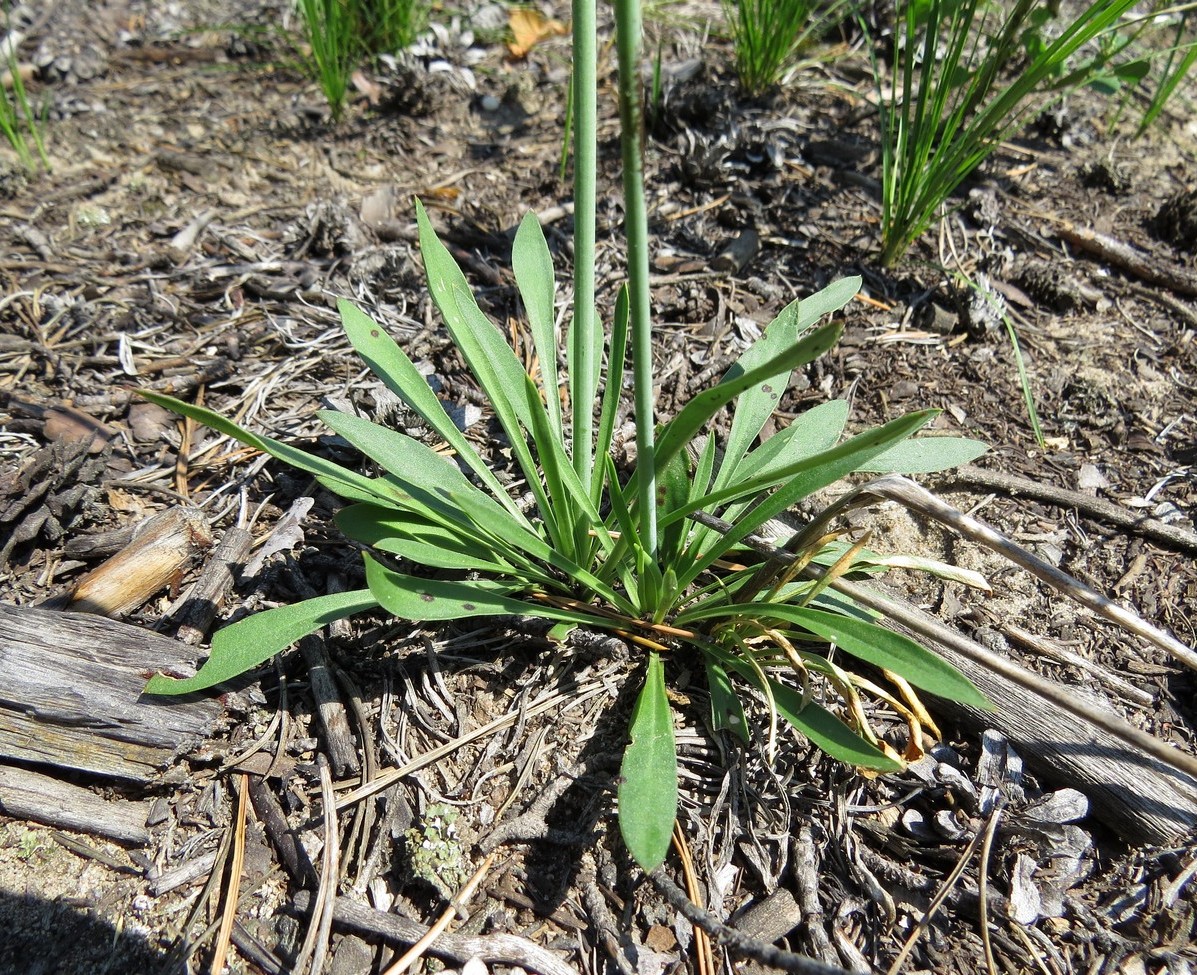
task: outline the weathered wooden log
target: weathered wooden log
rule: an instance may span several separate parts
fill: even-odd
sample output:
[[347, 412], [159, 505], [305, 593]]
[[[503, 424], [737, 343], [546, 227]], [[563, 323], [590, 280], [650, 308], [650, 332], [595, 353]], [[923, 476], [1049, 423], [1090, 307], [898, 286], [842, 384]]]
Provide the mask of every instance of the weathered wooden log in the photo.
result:
[[218, 699], [145, 697], [141, 692], [149, 674], [194, 655], [192, 647], [146, 630], [93, 615], [0, 604], [0, 759], [14, 759], [142, 782], [154, 781], [173, 760], [210, 737], [222, 709]]
[[128, 845], [143, 845], [149, 842], [150, 836], [146, 823], [150, 802], [105, 799], [86, 789], [27, 769], [0, 765], [0, 813], [19, 819], [29, 820], [58, 828], [100, 836]]

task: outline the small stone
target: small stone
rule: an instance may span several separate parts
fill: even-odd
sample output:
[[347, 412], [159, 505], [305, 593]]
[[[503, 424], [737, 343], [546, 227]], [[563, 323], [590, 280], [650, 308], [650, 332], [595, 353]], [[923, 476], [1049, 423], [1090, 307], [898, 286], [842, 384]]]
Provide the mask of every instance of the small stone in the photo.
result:
[[501, 106], [501, 100], [492, 94], [488, 94], [481, 97], [479, 104], [481, 109], [485, 112], [492, 113], [497, 111]]

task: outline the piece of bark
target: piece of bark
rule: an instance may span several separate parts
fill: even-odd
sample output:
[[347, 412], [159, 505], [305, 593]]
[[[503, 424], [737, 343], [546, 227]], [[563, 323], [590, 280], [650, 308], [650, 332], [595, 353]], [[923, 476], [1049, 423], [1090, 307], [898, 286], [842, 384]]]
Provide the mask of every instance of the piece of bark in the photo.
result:
[[217, 699], [149, 697], [141, 695], [148, 675], [164, 667], [177, 668], [180, 661], [194, 656], [194, 649], [164, 636], [98, 616], [0, 604], [0, 758], [18, 759], [142, 782], [154, 781], [173, 760], [210, 737], [223, 707]]
[[310, 689], [316, 703], [321, 723], [325, 731], [326, 743], [333, 772], [340, 778], [361, 771], [355, 741], [331, 671], [332, 665], [321, 639], [315, 636], [308, 636], [299, 641], [298, 646], [308, 668]]
[[[797, 927], [803, 919], [802, 911], [793, 893], [785, 887], [779, 887], [772, 894], [740, 911], [733, 917], [730, 923], [748, 937], [770, 944], [775, 944]], [[754, 960], [746, 961], [741, 970], [744, 975], [773, 975], [781, 970]]]
[[199, 553], [212, 545], [212, 535], [204, 515], [197, 509], [172, 508], [152, 516], [128, 546], [84, 576], [74, 588], [69, 606], [73, 610], [107, 616], [118, 616], [138, 608], [157, 592], [177, 582]]
[[252, 535], [245, 529], [235, 526], [227, 529], [219, 544], [209, 557], [199, 578], [183, 598], [177, 616], [178, 626], [176, 632], [178, 639], [193, 646], [200, 644], [210, 628], [222, 601], [234, 582], [234, 576], [247, 559], [252, 545]]
[[13, 818], [33, 821], [57, 828], [104, 837], [127, 845], [144, 845], [149, 842], [150, 834], [145, 824], [151, 803], [122, 800], [105, 800], [91, 791], [30, 770], [13, 766], [0, 766], [0, 812]]

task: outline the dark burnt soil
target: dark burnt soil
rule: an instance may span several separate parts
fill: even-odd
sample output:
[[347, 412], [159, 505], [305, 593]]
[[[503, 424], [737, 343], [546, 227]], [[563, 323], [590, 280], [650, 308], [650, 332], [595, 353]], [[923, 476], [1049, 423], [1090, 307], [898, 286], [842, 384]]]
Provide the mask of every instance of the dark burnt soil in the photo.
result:
[[[19, 55], [38, 70], [30, 89], [51, 106], [45, 127], [53, 174], [28, 176], [0, 152], [0, 599], [26, 606], [59, 594], [99, 561], [71, 541], [132, 525], [172, 505], [199, 505], [217, 538], [248, 513], [256, 541], [283, 540], [226, 598], [221, 618], [361, 583], [360, 560], [330, 525], [335, 500], [304, 478], [130, 397], [141, 386], [197, 398], [256, 430], [329, 451], [313, 412], [329, 403], [373, 413], [384, 400], [339, 333], [333, 302], [347, 295], [385, 323], [485, 441], [488, 415], [439, 325], [422, 283], [410, 198], [420, 196], [495, 320], [522, 341], [509, 264], [511, 233], [528, 208], [541, 212], [565, 287], [570, 253], [569, 186], [559, 178], [568, 41], [554, 36], [514, 62], [501, 44], [505, 10], [486, 6], [446, 26], [421, 56], [367, 73], [342, 123], [330, 124], [317, 88], [293, 67], [284, 3], [113, 3], [39, 6]], [[738, 99], [725, 43], [706, 39], [719, 5], [694, 3], [657, 10], [666, 82], [648, 153], [662, 414], [714, 378], [784, 303], [850, 273], [864, 276], [864, 299], [849, 306], [842, 345], [797, 378], [776, 424], [832, 396], [851, 399], [855, 430], [917, 407], [943, 410], [933, 429], [989, 442], [982, 468], [1085, 494], [1192, 532], [1197, 411], [1192, 197], [1197, 147], [1187, 101], [1141, 141], [1109, 127], [1110, 104], [1079, 93], [993, 158], [954, 202], [952, 213], [894, 270], [879, 267], [876, 126], [862, 50], [846, 49], [764, 101]], [[902, 971], [983, 971], [985, 915], [993, 966], [1015, 972], [1187, 971], [1192, 952], [1194, 848], [1185, 834], [1159, 845], [1129, 845], [1092, 817], [1048, 827], [1019, 811], [1071, 783], [987, 775], [978, 728], [946, 724], [937, 757], [902, 775], [867, 780], [783, 734], [774, 758], [709, 734], [701, 682], [680, 659], [672, 668], [684, 765], [682, 825], [706, 909], [756, 937], [848, 968], [885, 970], [916, 933]], [[563, 970], [657, 972], [699, 969], [691, 924], [630, 866], [613, 828], [614, 783], [637, 662], [618, 641], [583, 639], [555, 648], [534, 625], [438, 628], [367, 619], [324, 635], [365, 768], [333, 768], [347, 788], [451, 742], [447, 755], [339, 814], [342, 896], [428, 924], [491, 849], [499, 852], [463, 923], [494, 971], [539, 967], [526, 945], [548, 949]], [[5, 971], [155, 971], [186, 930], [197, 968], [209, 965], [213, 913], [186, 927], [205, 875], [163, 891], [161, 874], [217, 850], [233, 819], [237, 778], [219, 768], [261, 739], [283, 753], [262, 786], [320, 863], [320, 756], [327, 752], [303, 659], [293, 652], [230, 703], [226, 732], [149, 793], [92, 781], [99, 794], [160, 798], [151, 847], [133, 851], [90, 837], [112, 864], [67, 849], [34, 821], [0, 824], [0, 905], [15, 947], [0, 952]], [[1191, 749], [1193, 679], [1168, 657], [1044, 592], [1015, 571], [899, 519], [872, 546], [981, 565], [992, 577], [994, 597], [925, 588], [919, 601], [1067, 685], [1093, 685], [1074, 664], [1023, 654], [1011, 624], [1048, 638], [1133, 685], [1130, 697], [1098, 692], [1139, 727]], [[1084, 509], [941, 479], [946, 496], [1191, 645], [1197, 641], [1194, 553], [1103, 522]], [[303, 880], [287, 877], [252, 814], [231, 971], [289, 970], [307, 931]], [[613, 54], [604, 47], [599, 225], [600, 306], [607, 314], [622, 273]], [[1046, 443], [1032, 436], [1006, 331], [961, 282], [986, 282], [1016, 322]], [[326, 971], [382, 971], [393, 951], [336, 918]], [[1161, 284], [1078, 245], [1077, 228], [1135, 247]], [[133, 623], [174, 634], [171, 606], [190, 575], [131, 614]], [[1012, 817], [999, 823], [983, 788], [1001, 781]], [[950, 870], [988, 832], [992, 840], [949, 885]], [[940, 890], [951, 890], [925, 932], [915, 928]], [[509, 714], [513, 721], [464, 744], [456, 740]], [[305, 497], [315, 502], [289, 530], [282, 517]], [[499, 934], [523, 936], [515, 955], [497, 950]], [[736, 240], [748, 258], [742, 267], [723, 253]]]

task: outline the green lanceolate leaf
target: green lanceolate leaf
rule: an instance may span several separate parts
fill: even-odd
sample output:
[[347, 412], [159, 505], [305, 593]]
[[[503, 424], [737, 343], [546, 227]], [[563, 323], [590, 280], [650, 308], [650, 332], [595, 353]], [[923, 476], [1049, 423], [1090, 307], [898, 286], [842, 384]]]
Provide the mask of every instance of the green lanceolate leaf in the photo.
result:
[[793, 687], [769, 680], [774, 707], [781, 716], [814, 744], [833, 758], [855, 766], [884, 772], [901, 770], [901, 763], [890, 757], [855, 732], [824, 707], [813, 701], [804, 702], [802, 694]]
[[[736, 399], [732, 423], [724, 447], [724, 455], [715, 484], [716, 488], [724, 487], [737, 478], [737, 470], [743, 457], [777, 407], [789, 384], [791, 366], [751, 386]], [[754, 344], [743, 353], [733, 368], [748, 373], [794, 346], [797, 341], [826, 311], [829, 302], [823, 300], [823, 292], [816, 296], [792, 302], [783, 309]]]
[[[664, 428], [654, 455], [658, 473], [675, 453], [683, 449], [714, 414], [725, 405], [758, 384], [766, 384], [779, 374], [814, 360], [834, 346], [842, 331], [842, 323], [832, 323], [809, 331], [790, 347], [762, 364], [748, 371], [738, 370], [734, 365], [716, 386], [697, 394]], [[859, 290], [860, 278], [849, 278], [831, 285], [817, 296], [821, 299], [817, 307], [833, 310], [845, 304]]]
[[296, 468], [317, 476], [326, 487], [336, 493], [343, 493], [340, 485], [344, 485], [344, 494], [356, 500], [369, 499], [379, 504], [392, 506], [405, 503], [407, 499], [398, 489], [379, 480], [356, 473], [325, 459], [267, 437], [254, 434], [222, 416], [206, 408], [181, 401], [167, 395], [141, 390], [137, 394], [151, 402], [201, 423], [242, 443], [262, 451]]
[[555, 327], [555, 277], [551, 256], [539, 221], [534, 213], [528, 213], [521, 222], [513, 243], [512, 262], [517, 284], [527, 315], [537, 356], [550, 426], [557, 440], [562, 441], [562, 428], [560, 398], [558, 390], [557, 353], [558, 346]]
[[336, 524], [346, 536], [378, 550], [403, 558], [420, 565], [452, 570], [521, 574], [509, 563], [503, 560], [492, 550], [471, 539], [463, 539], [460, 534], [439, 524], [421, 521], [412, 516], [397, 513], [393, 510], [369, 504], [356, 504], [344, 507], [334, 515]]
[[630, 742], [623, 757], [618, 794], [619, 821], [621, 833], [631, 855], [643, 870], [649, 872], [661, 864], [667, 854], [677, 813], [678, 793], [678, 768], [672, 716], [665, 686], [663, 664], [658, 653], [649, 653], [645, 683], [634, 706], [630, 729]]
[[454, 449], [457, 455], [481, 480], [496, 498], [517, 517], [523, 517], [512, 499], [485, 462], [448, 415], [440, 401], [410, 359], [381, 326], [348, 301], [340, 300], [338, 306], [344, 328], [351, 343], [373, 373], [411, 409], [415, 411], [444, 440]]
[[[485, 526], [486, 534], [528, 531], [527, 523], [469, 482], [454, 463], [413, 438], [351, 414], [322, 410], [319, 415], [324, 423], [389, 473], [387, 479], [396, 485], [410, 501], [409, 505], [421, 518], [455, 528], [465, 540], [481, 537], [480, 529]], [[469, 494], [482, 514], [481, 519], [469, 517], [452, 498]]]
[[[716, 505], [729, 502], [782, 480], [782, 486], [739, 519], [728, 534], [714, 537], [685, 573], [679, 573], [679, 583], [684, 587], [692, 583], [710, 564], [740, 542], [745, 536], [754, 532], [766, 521], [777, 516], [799, 500], [857, 470], [870, 459], [902, 439], [910, 436], [934, 416], [934, 410], [910, 414], [861, 434], [813, 457], [805, 458], [782, 470], [763, 478], [759, 476], [688, 505], [691, 510], [712, 510]], [[675, 512], [668, 518], [683, 517], [684, 512]]]
[[525, 431], [532, 429], [525, 392], [525, 370], [503, 335], [478, 306], [464, 275], [447, 249], [439, 240], [421, 204], [417, 201], [417, 217], [421, 250], [430, 291], [456, 347], [481, 387], [507, 437], [514, 456], [534, 492], [539, 488], [538, 470], [525, 442]]
[[279, 607], [253, 615], [221, 629], [214, 637], [209, 658], [193, 677], [177, 680], [160, 674], [151, 678], [144, 691], [149, 694], [176, 695], [206, 689], [232, 679], [260, 665], [298, 640], [334, 621], [377, 607], [378, 603], [367, 589], [318, 597], [290, 606]]
[[737, 477], [726, 486], [752, 478], [759, 478], [785, 469], [793, 464], [832, 448], [838, 443], [846, 425], [850, 406], [845, 400], [833, 400], [812, 407], [795, 418], [790, 424], [747, 454], [737, 469]]
[[985, 444], [968, 438], [926, 436], [903, 441], [870, 460], [860, 468], [861, 472], [907, 474], [939, 472], [971, 462], [989, 450]]
[[580, 610], [565, 610], [547, 603], [527, 601], [514, 597], [524, 587], [518, 582], [506, 583], [488, 580], [464, 582], [411, 576], [387, 568], [366, 553], [365, 557], [366, 577], [371, 593], [383, 609], [399, 618], [414, 621], [439, 621], [488, 616], [511, 615], [541, 618], [602, 628], [610, 622], [602, 617], [590, 615]]

